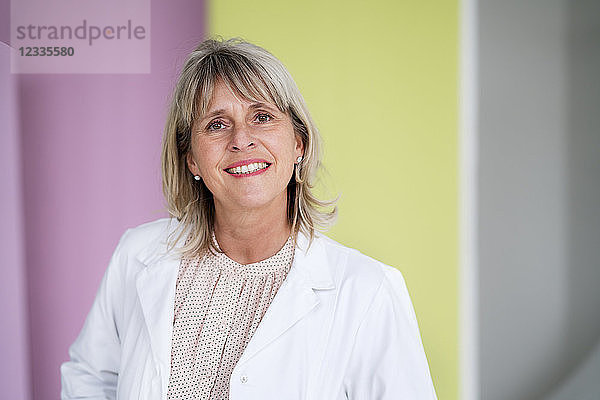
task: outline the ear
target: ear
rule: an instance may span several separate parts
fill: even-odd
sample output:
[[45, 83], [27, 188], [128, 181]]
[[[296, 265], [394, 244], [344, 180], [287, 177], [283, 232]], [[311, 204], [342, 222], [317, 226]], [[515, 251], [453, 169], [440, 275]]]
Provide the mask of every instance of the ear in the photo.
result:
[[295, 147], [295, 157], [302, 156], [304, 155], [304, 144], [302, 138], [301, 139], [300, 135], [295, 135], [296, 144]]
[[193, 156], [191, 152], [188, 152], [186, 156], [186, 160], [188, 168], [193, 175], [200, 175], [200, 173], [199, 169], [196, 164], [194, 160], [193, 161]]

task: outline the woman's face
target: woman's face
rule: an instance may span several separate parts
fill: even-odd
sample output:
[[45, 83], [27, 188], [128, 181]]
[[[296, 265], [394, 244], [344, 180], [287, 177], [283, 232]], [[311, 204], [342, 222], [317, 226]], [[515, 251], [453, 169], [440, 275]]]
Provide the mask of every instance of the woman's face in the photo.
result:
[[212, 98], [204, 118], [196, 120], [192, 128], [191, 152], [187, 156], [188, 167], [194, 175], [199, 175], [213, 195], [216, 208], [257, 209], [264, 207], [279, 209], [278, 205], [286, 206], [287, 196], [286, 187], [291, 178], [296, 158], [303, 154], [303, 142], [294, 132], [292, 123], [288, 115], [279, 111], [275, 105], [266, 102], [260, 103], [246, 100], [233, 93], [220, 79], [215, 85]]

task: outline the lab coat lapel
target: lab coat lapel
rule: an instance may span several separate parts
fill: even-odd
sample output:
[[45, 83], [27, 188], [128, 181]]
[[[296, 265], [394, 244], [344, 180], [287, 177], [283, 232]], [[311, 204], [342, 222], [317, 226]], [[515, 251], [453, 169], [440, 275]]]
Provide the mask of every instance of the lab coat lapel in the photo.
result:
[[169, 299], [174, 299], [176, 282], [179, 264], [179, 260], [174, 258], [167, 258], [159, 261], [143, 269], [138, 275], [136, 282], [136, 286], [141, 306], [150, 337], [152, 350], [157, 361], [164, 366], [170, 366], [171, 342], [174, 315], [173, 302]]
[[242, 365], [288, 330], [300, 320], [308, 315], [319, 303], [319, 297], [314, 291], [333, 289], [334, 285], [329, 272], [325, 251], [320, 239], [316, 239], [308, 249], [308, 239], [304, 236], [299, 234], [293, 264], [284, 282], [280, 288], [237, 364]]
[[139, 254], [137, 260], [146, 266], [138, 274], [136, 278], [136, 288], [143, 315], [148, 331], [152, 352], [160, 370], [162, 389], [165, 390], [169, 378], [174, 311], [174, 301], [178, 271], [181, 257], [177, 251], [182, 245], [182, 239], [174, 249], [167, 250], [167, 240], [169, 232], [180, 227], [176, 224], [166, 231], [153, 243], [149, 243], [143, 252]]

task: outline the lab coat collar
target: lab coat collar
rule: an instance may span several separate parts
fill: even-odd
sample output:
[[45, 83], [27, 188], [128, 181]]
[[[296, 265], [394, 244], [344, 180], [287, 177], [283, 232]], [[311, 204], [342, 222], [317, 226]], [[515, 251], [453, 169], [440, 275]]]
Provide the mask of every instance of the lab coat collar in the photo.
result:
[[323, 241], [327, 240], [317, 233], [312, 243], [306, 235], [299, 233], [296, 243], [296, 248], [294, 258], [294, 265], [300, 273], [304, 274], [308, 284], [312, 289], [320, 290], [335, 289], [328, 263], [327, 256]]
[[[303, 233], [298, 233], [294, 258], [294, 266], [305, 278], [308, 285], [313, 289], [319, 290], [334, 289], [335, 286], [331, 276], [324, 244], [327, 239], [320, 233], [315, 233], [313, 240]], [[167, 241], [171, 237], [176, 237], [181, 233], [182, 225], [174, 218], [168, 220], [167, 225], [162, 234], [151, 243], [143, 248], [137, 256], [139, 262], [147, 266], [147, 269], [153, 269], [166, 263], [171, 266], [173, 262], [177, 262], [181, 259], [176, 250], [182, 247], [184, 240], [180, 240], [174, 248], [169, 251]], [[185, 231], [181, 237], [185, 238]]]
[[[324, 243], [325, 239], [317, 234], [312, 242], [304, 234], [298, 234], [293, 264], [286, 279], [269, 307], [258, 328], [237, 364], [240, 367], [274, 340], [311, 312], [319, 302], [319, 297], [314, 291], [335, 289]], [[176, 282], [181, 256], [175, 251], [180, 245], [169, 251], [167, 245], [168, 235], [180, 229], [179, 224], [172, 222], [159, 238], [149, 243], [137, 256], [137, 260], [146, 266], [136, 276], [136, 286], [145, 321], [147, 325], [154, 355], [160, 367], [163, 391], [167, 390], [169, 376], [174, 313], [173, 304]]]

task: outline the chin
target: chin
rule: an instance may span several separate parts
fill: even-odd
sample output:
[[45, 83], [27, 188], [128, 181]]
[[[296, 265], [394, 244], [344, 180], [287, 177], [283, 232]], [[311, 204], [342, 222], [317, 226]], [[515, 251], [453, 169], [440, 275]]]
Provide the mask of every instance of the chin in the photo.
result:
[[249, 210], [255, 209], [259, 209], [267, 206], [272, 203], [276, 199], [272, 199], [257, 197], [252, 197], [248, 198], [243, 198], [238, 200], [237, 203], [241, 208], [245, 208]]
[[260, 191], [254, 192], [254, 191], [245, 193], [241, 195], [237, 196], [236, 201], [237, 205], [242, 208], [253, 209], [257, 209], [265, 207], [271, 205], [275, 202], [282, 202], [282, 207], [286, 207], [287, 203], [287, 194], [285, 190], [281, 192], [277, 193], [267, 193], [263, 190], [258, 190]]

